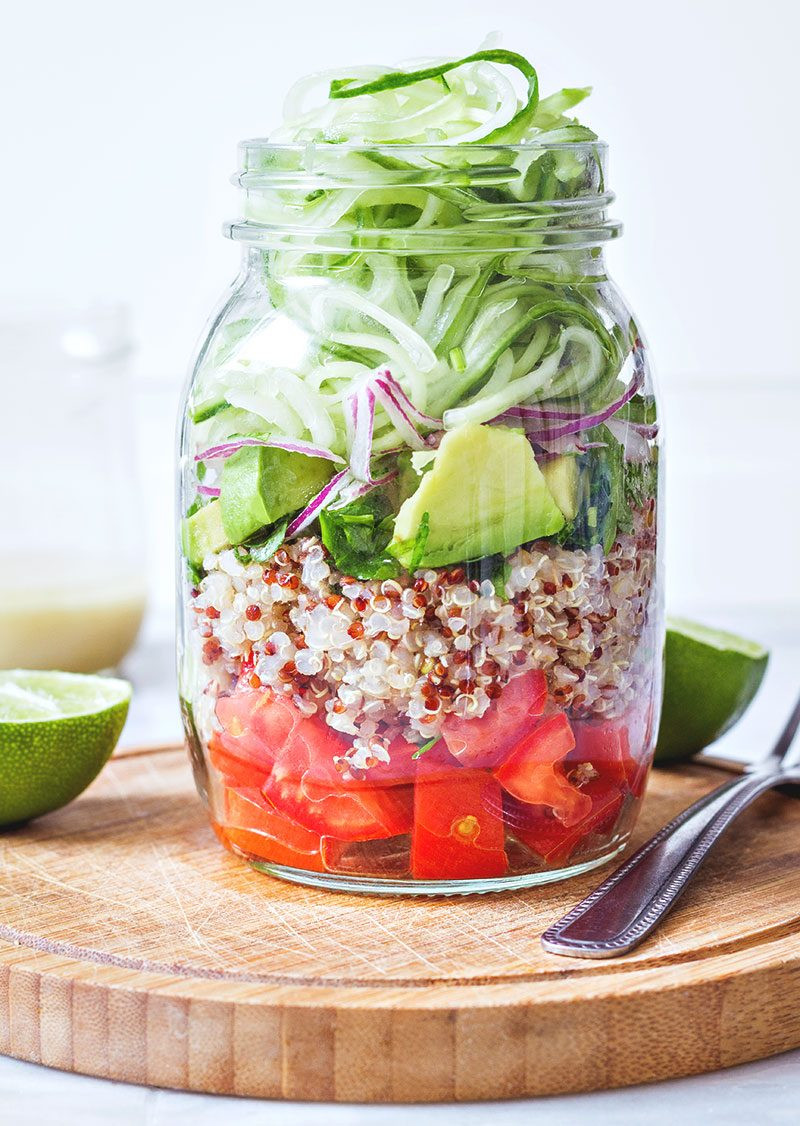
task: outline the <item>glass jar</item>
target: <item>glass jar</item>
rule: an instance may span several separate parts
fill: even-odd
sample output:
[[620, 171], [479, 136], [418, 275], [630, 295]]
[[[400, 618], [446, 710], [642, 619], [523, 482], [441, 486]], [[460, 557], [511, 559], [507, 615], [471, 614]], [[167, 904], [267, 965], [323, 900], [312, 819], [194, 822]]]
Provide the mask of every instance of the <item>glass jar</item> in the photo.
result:
[[204, 339], [186, 395], [180, 447], [180, 675], [183, 709], [198, 784], [221, 842], [262, 870], [297, 882], [375, 892], [472, 892], [545, 883], [601, 865], [623, 849], [640, 805], [657, 733], [662, 677], [662, 610], [658, 544], [659, 421], [646, 349], [638, 325], [606, 273], [602, 248], [620, 229], [606, 215], [605, 147], [598, 143], [504, 146], [278, 146], [253, 140], [240, 146], [243, 217], [226, 231], [243, 245], [243, 269]]
[[142, 524], [136, 464], [129, 365], [131, 343], [126, 310], [113, 304], [44, 311], [0, 323], [0, 338], [9, 376], [5, 381], [0, 431], [8, 486], [3, 495], [3, 519], [0, 528], [0, 668], [61, 669], [80, 673], [114, 668], [133, 645], [144, 615], [146, 586], [142, 558]]

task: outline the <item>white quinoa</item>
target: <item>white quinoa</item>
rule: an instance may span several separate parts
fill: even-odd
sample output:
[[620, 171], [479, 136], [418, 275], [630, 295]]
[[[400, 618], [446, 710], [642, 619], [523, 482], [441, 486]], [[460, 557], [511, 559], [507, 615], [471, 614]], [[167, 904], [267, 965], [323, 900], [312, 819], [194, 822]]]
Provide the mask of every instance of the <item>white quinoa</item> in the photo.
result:
[[519, 549], [509, 558], [505, 600], [498, 596], [491, 581], [469, 581], [460, 567], [418, 571], [406, 580], [361, 581], [335, 571], [317, 537], [309, 536], [285, 545], [267, 565], [240, 562], [232, 549], [205, 558], [206, 576], [192, 592], [190, 613], [197, 626], [192, 633], [207, 675], [195, 708], [203, 739], [212, 734], [213, 700], [243, 678], [254, 687], [266, 686], [289, 697], [306, 715], [321, 714], [332, 728], [354, 737], [341, 768], [362, 771], [375, 761], [387, 761], [390, 741], [399, 734], [419, 744], [438, 735], [446, 714], [481, 717], [511, 678], [535, 667], [545, 672], [552, 701], [577, 717], [622, 715], [641, 692], [649, 692], [650, 639], [647, 634], [655, 566], [655, 540], [651, 510], [636, 514], [634, 535], [619, 535], [607, 557], [600, 546], [587, 550], [567, 550], [546, 540]]

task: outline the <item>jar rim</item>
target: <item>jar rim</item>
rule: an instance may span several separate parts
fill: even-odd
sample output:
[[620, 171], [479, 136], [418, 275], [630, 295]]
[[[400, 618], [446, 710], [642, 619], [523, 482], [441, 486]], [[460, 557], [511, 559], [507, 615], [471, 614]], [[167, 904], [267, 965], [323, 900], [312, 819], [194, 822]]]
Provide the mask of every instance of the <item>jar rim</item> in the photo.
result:
[[[237, 241], [279, 248], [308, 242], [308, 249], [337, 252], [358, 249], [398, 254], [479, 252], [505, 252], [535, 245], [544, 250], [555, 247], [577, 249], [592, 247], [620, 235], [621, 225], [607, 217], [606, 210], [615, 197], [605, 187], [608, 145], [603, 141], [555, 142], [535, 140], [519, 144], [441, 143], [408, 144], [404, 143], [354, 144], [319, 141], [285, 144], [272, 142], [267, 138], [252, 138], [239, 143], [239, 168], [231, 181], [244, 191], [245, 205], [243, 220], [224, 225], [224, 234]], [[314, 197], [389, 188], [399, 191], [476, 191], [474, 202], [459, 200], [462, 222], [432, 227], [373, 228], [346, 222], [342, 213], [333, 223], [306, 221], [301, 211]], [[577, 186], [570, 192], [558, 191], [562, 185], [551, 176], [550, 194], [527, 199], [513, 192], [513, 185], [523, 183], [535, 159], [550, 153], [568, 163], [572, 157], [578, 170]], [[512, 191], [503, 203], [481, 195], [482, 190], [510, 186]]]
[[360, 153], [378, 152], [397, 153], [444, 151], [466, 153], [491, 153], [508, 152], [523, 153], [533, 150], [544, 149], [582, 151], [600, 150], [605, 154], [608, 150], [608, 143], [601, 139], [567, 142], [550, 142], [537, 139], [514, 144], [499, 143], [493, 144], [484, 144], [480, 142], [432, 142], [418, 143], [396, 142], [377, 142], [372, 144], [326, 141], [310, 141], [306, 143], [289, 143], [273, 142], [268, 137], [244, 138], [238, 145], [240, 153], [254, 147], [258, 150], [291, 153], [304, 153], [314, 150], [329, 152]]

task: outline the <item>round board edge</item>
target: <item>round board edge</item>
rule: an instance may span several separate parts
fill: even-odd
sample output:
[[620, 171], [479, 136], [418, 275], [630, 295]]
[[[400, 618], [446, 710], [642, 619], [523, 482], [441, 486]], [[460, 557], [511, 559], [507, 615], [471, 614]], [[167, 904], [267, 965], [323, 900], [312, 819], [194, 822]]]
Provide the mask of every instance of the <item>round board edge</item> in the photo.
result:
[[[166, 979], [161, 975], [123, 973], [115, 967], [92, 967], [38, 955], [4, 943], [0, 945], [0, 1052], [67, 1071], [141, 1084], [209, 1093], [305, 1100], [375, 1103], [465, 1101], [572, 1093], [626, 1086], [717, 1070], [800, 1046], [800, 953], [791, 935], [766, 945], [755, 960], [751, 951], [726, 954], [715, 978], [706, 975], [688, 983], [671, 972], [673, 982], [644, 982], [654, 971], [632, 971], [629, 990], [594, 993], [591, 1017], [583, 1006], [541, 997], [536, 986], [490, 987], [480, 1003], [462, 1007], [439, 994], [436, 1005], [372, 989], [339, 990], [338, 1005], [319, 995], [298, 997], [299, 988], [236, 986], [224, 1000], [199, 979]], [[476, 994], [487, 987], [473, 986], [466, 991]]]

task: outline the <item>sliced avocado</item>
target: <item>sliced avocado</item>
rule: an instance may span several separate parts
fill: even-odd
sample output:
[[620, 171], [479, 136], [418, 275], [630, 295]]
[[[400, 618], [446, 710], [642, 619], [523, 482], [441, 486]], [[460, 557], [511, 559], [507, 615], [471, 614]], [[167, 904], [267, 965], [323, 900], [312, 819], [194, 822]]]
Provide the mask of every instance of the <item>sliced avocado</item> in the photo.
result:
[[418, 566], [437, 566], [499, 554], [506, 555], [522, 543], [558, 532], [565, 522], [535, 460], [531, 446], [521, 430], [469, 422], [445, 435], [430, 469], [423, 475], [416, 492], [403, 503], [397, 516], [390, 550], [406, 568], [411, 562], [423, 519], [427, 512], [427, 534]]
[[286, 515], [302, 508], [319, 492], [333, 474], [333, 468], [328, 460], [266, 446], [244, 446], [225, 461], [220, 481], [222, 521], [228, 541], [233, 544], [240, 544], [265, 525], [272, 524]]
[[199, 509], [184, 520], [182, 530], [183, 553], [191, 565], [201, 567], [206, 556], [218, 552], [229, 544], [223, 526], [221, 506], [219, 500], [214, 500]]
[[573, 520], [577, 514], [579, 507], [580, 474], [577, 457], [573, 455], [561, 455], [551, 460], [541, 463], [540, 468], [550, 493], [567, 521]]

